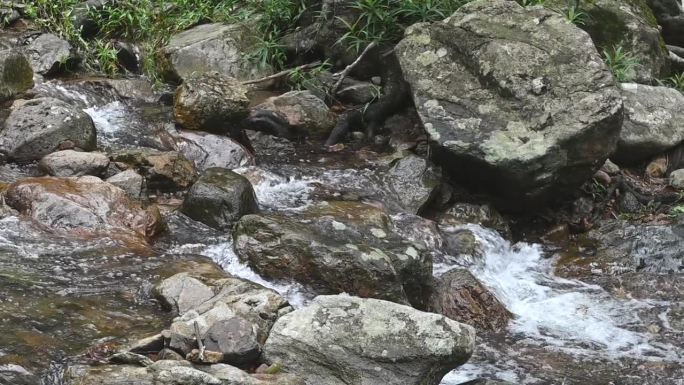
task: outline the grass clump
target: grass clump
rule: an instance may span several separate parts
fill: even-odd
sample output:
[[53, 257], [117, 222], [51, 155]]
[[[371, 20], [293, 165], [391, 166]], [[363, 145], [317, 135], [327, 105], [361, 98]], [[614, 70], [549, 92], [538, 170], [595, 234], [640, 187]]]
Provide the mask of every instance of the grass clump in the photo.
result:
[[604, 60], [618, 82], [628, 82], [633, 80], [636, 76], [636, 70], [639, 65], [638, 59], [631, 53], [625, 50], [621, 44], [607, 49], [603, 49]]

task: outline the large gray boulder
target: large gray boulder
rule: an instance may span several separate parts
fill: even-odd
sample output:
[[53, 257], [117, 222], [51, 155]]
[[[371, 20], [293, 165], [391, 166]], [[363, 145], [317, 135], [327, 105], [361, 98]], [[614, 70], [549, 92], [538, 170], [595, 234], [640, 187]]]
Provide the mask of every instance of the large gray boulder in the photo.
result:
[[24, 49], [24, 53], [30, 60], [34, 72], [43, 75], [50, 75], [64, 69], [69, 61], [74, 60], [74, 55], [72, 50], [72, 46], [68, 42], [53, 34], [46, 33], [33, 38]]
[[307, 385], [437, 385], [448, 371], [466, 362], [472, 353], [474, 346], [475, 334], [472, 328], [437, 314], [421, 312], [410, 307], [379, 300], [338, 295], [316, 297], [310, 305], [281, 317], [275, 324], [263, 349], [264, 357], [267, 362], [280, 364], [286, 372], [295, 373], [304, 379]]
[[90, 151], [96, 149], [96, 129], [90, 116], [78, 108], [54, 98], [38, 98], [23, 103], [12, 110], [0, 133], [0, 152], [6, 154], [11, 160], [24, 161], [38, 160], [64, 146]]
[[247, 89], [233, 78], [224, 76], [217, 73], [195, 73], [186, 77], [184, 82], [176, 91], [174, 103], [174, 115], [176, 122], [184, 128], [192, 130], [199, 130], [217, 132], [226, 132], [231, 125], [239, 124], [248, 114], [249, 99], [247, 97]]
[[250, 57], [257, 40], [254, 28], [245, 24], [225, 24], [216, 23], [197, 26], [173, 36], [164, 50], [169, 66], [169, 76], [184, 79], [194, 72], [202, 73], [217, 72], [223, 76], [233, 77], [241, 80], [259, 78], [271, 72], [271, 68], [259, 68]]
[[228, 229], [243, 215], [258, 213], [259, 209], [254, 190], [250, 182], [245, 177], [227, 169], [219, 168], [211, 168], [206, 170], [196, 183], [190, 188], [181, 208], [181, 212], [193, 219], [218, 229]]
[[624, 83], [620, 85], [624, 101], [625, 117], [616, 152], [613, 158], [620, 163], [635, 163], [663, 153], [684, 140], [684, 95], [673, 88]]
[[572, 190], [587, 180], [615, 148], [622, 122], [622, 102], [613, 78], [588, 35], [555, 12], [540, 8], [524, 8], [515, 2], [502, 0], [480, 0], [469, 3], [443, 22], [417, 24], [409, 28], [396, 49], [406, 80], [410, 83], [419, 115], [431, 140], [437, 143], [435, 157], [444, 169], [466, 184], [493, 193], [500, 205], [519, 210], [544, 204], [552, 198]]
[[426, 307], [432, 279], [432, 258], [422, 246], [406, 240], [391, 228], [389, 216], [378, 208], [354, 202], [325, 202], [300, 213], [296, 219], [280, 215], [246, 215], [240, 219], [234, 229], [235, 250], [240, 259], [264, 276], [274, 279], [297, 281], [312, 289], [318, 294], [334, 294], [346, 292], [358, 296], [383, 299], [422, 308]]
[[27, 58], [18, 51], [9, 49], [4, 49], [0, 51], [0, 102], [10, 99], [19, 94], [33, 87], [33, 72]]

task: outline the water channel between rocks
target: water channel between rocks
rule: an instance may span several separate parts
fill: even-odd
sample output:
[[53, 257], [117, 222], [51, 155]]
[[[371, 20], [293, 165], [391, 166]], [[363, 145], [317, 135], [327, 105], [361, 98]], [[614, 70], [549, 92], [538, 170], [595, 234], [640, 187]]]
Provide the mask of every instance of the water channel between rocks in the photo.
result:
[[[97, 342], [104, 343], [115, 337], [134, 337], [156, 332], [164, 328], [170, 319], [147, 294], [169, 259], [180, 260], [198, 255], [209, 257], [230, 273], [271, 288], [281, 293], [296, 307], [304, 306], [313, 296], [298, 284], [267, 281], [239, 261], [233, 250], [231, 237], [174, 214], [173, 233], [160, 240], [153, 250], [143, 251], [126, 249], [108, 239], [74, 240], [57, 237], [10, 216], [0, 220], [0, 322], [3, 326], [0, 338], [0, 364], [17, 363], [35, 371], [60, 355], [74, 355]], [[670, 309], [674, 304], [662, 299], [620, 298], [599, 285], [556, 276], [553, 270], [558, 258], [544, 251], [542, 245], [522, 243], [512, 244], [493, 231], [476, 225], [467, 225], [462, 228], [475, 234], [482, 255], [467, 268], [491, 290], [515, 316], [505, 333], [481, 333], [476, 350], [470, 362], [448, 374], [441, 385], [456, 385], [479, 377], [500, 379], [518, 383], [550, 383], [548, 378], [539, 378], [540, 368], [552, 366], [553, 383], [571, 383], [577, 372], [597, 370], [598, 375], [608, 376], [625, 368], [667, 366], [659, 384], [681, 384], [681, 364], [684, 354], [680, 339], [668, 342], [654, 337], [641, 314], [656, 314], [662, 328], [671, 328]], [[316, 189], [322, 185], [331, 190], [357, 191], [372, 196], [377, 188], [371, 171], [341, 164], [306, 162], [295, 164], [263, 164], [237, 169], [239, 173], [259, 173], [261, 181], [254, 186], [262, 210], [294, 214], [317, 200]], [[91, 94], [72, 85], [47, 83], [39, 86], [47, 94], [56, 94], [80, 104], [96, 123], [100, 149], [157, 146], [153, 133], [171, 121], [168, 113], [147, 110], [110, 95]], [[0, 172], [8, 181], [32, 173], [31, 167], [17, 169], [6, 166]], [[435, 263], [434, 274], [440, 275], [456, 266], [446, 263]]]

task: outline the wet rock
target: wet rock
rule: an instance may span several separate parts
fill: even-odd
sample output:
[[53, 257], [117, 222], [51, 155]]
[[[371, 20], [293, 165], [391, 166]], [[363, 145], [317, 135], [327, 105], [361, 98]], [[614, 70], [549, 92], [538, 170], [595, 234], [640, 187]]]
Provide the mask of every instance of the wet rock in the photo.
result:
[[[667, 75], [669, 70], [668, 65], [668, 53], [661, 35], [655, 16], [645, 1], [597, 0], [589, 3], [585, 3], [580, 6], [582, 12], [586, 15], [582, 24], [578, 26], [589, 33], [596, 47], [610, 49], [617, 46], [622, 46], [624, 50], [635, 56], [639, 64], [628, 77], [633, 81], [650, 84]], [[544, 3], [548, 9], [565, 11], [568, 7], [568, 3], [562, 0], [551, 0]]]
[[118, 352], [109, 357], [109, 362], [119, 364], [131, 365], [135, 365], [145, 367], [152, 365], [153, 361], [148, 357], [143, 355], [130, 352]]
[[222, 353], [222, 357], [221, 362], [237, 365], [247, 364], [255, 360], [260, 355], [260, 346], [257, 340], [257, 336], [253, 326], [247, 321], [240, 317], [235, 317], [219, 321], [210, 326], [203, 337], [204, 344], [207, 350], [214, 351]]
[[573, 277], [589, 277], [593, 275], [612, 276], [639, 272], [640, 273], [670, 274], [684, 271], [684, 230], [681, 225], [653, 225], [631, 224], [624, 221], [616, 220], [602, 222], [587, 234], [587, 238], [593, 245], [588, 255], [584, 256], [575, 263], [559, 263], [556, 270], [559, 275]]
[[52, 153], [42, 158], [38, 167], [49, 175], [62, 177], [92, 175], [97, 176], [102, 175], [109, 165], [109, 159], [107, 155], [100, 153], [90, 152], [80, 152], [72, 150], [65, 150]]
[[164, 339], [162, 334], [159, 333], [154, 335], [140, 339], [124, 346], [120, 351], [128, 351], [141, 354], [152, 351], [160, 351], [164, 346]]
[[499, 300], [466, 269], [453, 269], [440, 276], [437, 280], [431, 302], [430, 310], [436, 313], [441, 314], [449, 318], [482, 330], [500, 331], [505, 329], [509, 320], [514, 317]]
[[99, 235], [150, 238], [163, 230], [162, 218], [155, 205], [145, 209], [130, 200], [122, 190], [91, 175], [77, 178], [64, 178], [48, 177], [23, 179], [10, 185], [5, 194], [7, 204], [41, 224], [55, 231], [79, 235]]
[[71, 46], [68, 42], [53, 34], [45, 33], [31, 39], [23, 50], [24, 54], [29, 58], [33, 72], [42, 75], [53, 75], [67, 68], [75, 60], [75, 56]]
[[234, 230], [235, 250], [239, 257], [262, 275], [275, 279], [295, 280], [311, 287], [319, 294], [333, 294], [345, 292], [364, 297], [379, 298], [424, 308], [429, 295], [432, 266], [430, 255], [411, 243], [406, 242], [391, 232], [387, 225], [387, 215], [369, 206], [339, 203], [328, 206], [319, 206], [301, 215], [299, 221], [276, 215], [248, 215], [241, 218]]
[[[419, 115], [431, 139], [440, 145], [433, 150], [436, 162], [463, 184], [490, 192], [502, 207], [518, 211], [540, 206], [575, 189], [591, 177], [614, 149], [622, 123], [622, 101], [611, 74], [588, 36], [557, 13], [540, 8], [523, 8], [515, 2], [500, 0], [479, 0], [467, 4], [443, 22], [417, 24], [407, 30], [406, 37], [396, 48], [405, 78], [410, 84]], [[511, 58], [502, 58], [500, 52], [511, 52]]]
[[142, 70], [142, 61], [144, 60], [141, 49], [135, 44], [123, 41], [117, 41], [112, 45], [117, 51], [117, 61], [120, 67], [134, 74], [141, 74]]
[[471, 230], [460, 226], [447, 226], [443, 225], [439, 227], [440, 233], [444, 241], [444, 249], [449, 256], [459, 258], [463, 257], [463, 260], [459, 263], [468, 265], [479, 262], [483, 256], [480, 243], [477, 238]]
[[670, 186], [671, 186], [678, 189], [684, 189], [684, 169], [679, 169], [671, 172], [669, 176], [669, 182]]
[[234, 24], [228, 25], [215, 23], [201, 25], [172, 36], [168, 44], [163, 50], [168, 62], [171, 77], [185, 79], [194, 72], [205, 74], [211, 72], [217, 72], [223, 76], [233, 77], [241, 80], [259, 78], [269, 74], [272, 70], [267, 67], [258, 68], [248, 55], [258, 40], [252, 25]]
[[174, 115], [176, 122], [184, 128], [192, 130], [200, 130], [214, 132], [227, 132], [231, 126], [237, 124], [248, 115], [249, 100], [247, 96], [247, 89], [234, 79], [214, 73], [196, 73], [186, 77], [185, 81], [176, 91], [174, 103]]
[[160, 350], [158, 355], [160, 360], [171, 360], [182, 361], [186, 359], [178, 353], [173, 350], [168, 348], [165, 348]]
[[83, 111], [60, 100], [52, 98], [39, 98], [28, 101], [13, 109], [5, 122], [4, 127], [0, 132], [0, 152], [6, 153], [9, 158], [18, 161], [26, 161], [37, 160], [65, 146], [90, 151], [96, 149], [96, 131], [92, 119]]
[[134, 170], [126, 170], [112, 176], [105, 181], [120, 188], [130, 197], [134, 199], [141, 199], [144, 195], [144, 178]]
[[227, 169], [217, 168], [211, 168], [206, 170], [194, 185], [190, 188], [181, 208], [181, 212], [193, 219], [218, 229], [229, 229], [243, 215], [258, 213], [259, 209], [254, 190], [251, 184], [245, 177]]
[[284, 118], [296, 132], [293, 136], [306, 136], [310, 135], [318, 137], [325, 136], [331, 131], [335, 124], [335, 120], [334, 116], [325, 103], [318, 97], [309, 91], [292, 91], [281, 95], [270, 98], [253, 108], [253, 113], [262, 110], [267, 110], [278, 114]]
[[674, 147], [684, 140], [684, 126], [680, 125], [684, 117], [684, 95], [675, 89], [667, 87], [640, 85], [628, 83], [620, 85], [624, 101], [625, 111], [625, 117], [616, 152], [612, 157], [620, 163], [633, 164], [663, 153], [669, 149]]
[[196, 168], [201, 172], [213, 167], [218, 167], [232, 170], [233, 169], [253, 165], [255, 162], [254, 156], [244, 147], [229, 137], [199, 132], [194, 132], [181, 130], [173, 137], [175, 149], [183, 154], [185, 157], [194, 162]]
[[183, 314], [189, 310], [201, 304], [214, 296], [214, 292], [206, 285], [197, 279], [192, 277], [187, 273], [180, 273], [164, 280], [154, 288], [155, 295], [159, 298], [173, 311], [179, 314]]
[[635, 197], [633, 193], [628, 191], [620, 196], [619, 203], [620, 211], [624, 213], [636, 214], [643, 211], [643, 207], [639, 200]]
[[149, 371], [153, 373], [156, 385], [223, 385], [223, 382], [217, 378], [205, 372], [199, 370], [192, 367], [181, 365], [179, 361], [159, 361], [149, 367]]
[[452, 226], [461, 226], [467, 224], [478, 224], [495, 230], [500, 233], [504, 238], [511, 238], [511, 231], [507, 221], [503, 217], [495, 208], [487, 204], [457, 203], [439, 217], [438, 223], [441, 227]]
[[394, 196], [394, 199], [386, 201], [389, 204], [396, 201], [398, 211], [414, 214], [422, 214], [438, 197], [441, 192], [441, 174], [440, 170], [432, 166], [428, 160], [415, 155], [409, 155], [393, 162], [389, 169], [385, 174], [386, 190]]
[[39, 378], [28, 371], [20, 365], [12, 364], [0, 364], [0, 385], [33, 385], [40, 382]]
[[180, 153], [173, 151], [164, 152], [150, 149], [137, 150], [126, 150], [115, 153], [110, 156], [111, 162], [119, 162], [127, 164], [133, 168], [146, 179], [148, 190], [172, 191], [188, 189], [197, 179], [197, 173], [193, 163]]
[[0, 101], [4, 101], [12, 98], [17, 95], [26, 91], [33, 87], [33, 72], [27, 58], [17, 50], [3, 49], [0, 52]]
[[319, 296], [308, 306], [281, 317], [276, 323], [264, 347], [264, 357], [267, 362], [281, 364], [286, 372], [295, 373], [304, 379], [307, 385], [327, 384], [332, 385], [357, 384], [410, 385], [437, 385], [448, 371], [466, 362], [473, 351], [475, 334], [472, 328], [436, 314], [421, 312], [409, 307], [379, 300], [338, 295], [334, 296]]
[[255, 151], [255, 153], [261, 156], [278, 157], [282, 157], [283, 158], [296, 156], [294, 143], [286, 139], [271, 135], [259, 131], [245, 130], [246, 133]]

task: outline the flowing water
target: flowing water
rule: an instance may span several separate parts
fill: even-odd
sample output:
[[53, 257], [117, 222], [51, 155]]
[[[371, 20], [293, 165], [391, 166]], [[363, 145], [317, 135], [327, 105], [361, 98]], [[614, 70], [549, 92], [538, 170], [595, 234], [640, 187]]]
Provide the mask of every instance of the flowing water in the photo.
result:
[[[239, 261], [233, 250], [231, 237], [177, 214], [167, 216], [171, 231], [148, 250], [130, 249], [109, 239], [64, 239], [14, 216], [7, 216], [0, 220], [0, 365], [20, 365], [30, 371], [43, 372], [49, 362], [61, 356], [73, 356], [96, 344], [114, 340], [123, 340], [159, 331], [168, 324], [169, 318], [149, 296], [149, 289], [159, 276], [166, 275], [168, 262], [208, 256], [230, 273], [272, 288], [285, 296], [296, 307], [304, 306], [314, 296], [299, 284], [267, 281]], [[587, 383], [586, 379], [610, 379], [619, 375], [636, 373], [637, 380], [616, 383], [639, 384], [638, 376], [653, 376], [648, 383], [682, 385], [682, 330], [675, 328], [670, 309], [682, 305], [662, 299], [620, 297], [596, 284], [557, 277], [553, 271], [558, 258], [545, 251], [542, 245], [523, 243], [512, 244], [493, 231], [473, 224], [460, 228], [474, 233], [484, 258], [468, 267], [506, 306], [516, 316], [505, 333], [479, 333], [477, 351], [470, 362], [446, 375], [441, 385], [455, 385], [478, 378], [492, 378], [527, 384], [560, 384]], [[364, 167], [361, 161], [340, 156], [315, 154], [295, 156], [288, 163], [263, 161], [257, 165], [236, 170], [252, 179], [262, 210], [295, 213], [325, 197], [352, 193], [371, 203], [383, 202], [382, 184], [371, 167]], [[140, 102], [132, 103], [114, 94], [72, 83], [50, 83], [37, 86], [41, 93], [65, 98], [78, 105], [92, 117], [97, 127], [101, 149], [113, 149], [137, 147], [164, 148], [155, 133], [171, 122], [169, 110]], [[32, 166], [2, 166], [0, 170], [0, 181], [9, 182], [36, 172]], [[657, 314], [658, 325], [677, 337], [668, 341], [658, 337], [642, 314]], [[435, 265], [435, 274], [439, 275], [456, 266], [444, 263]]]

